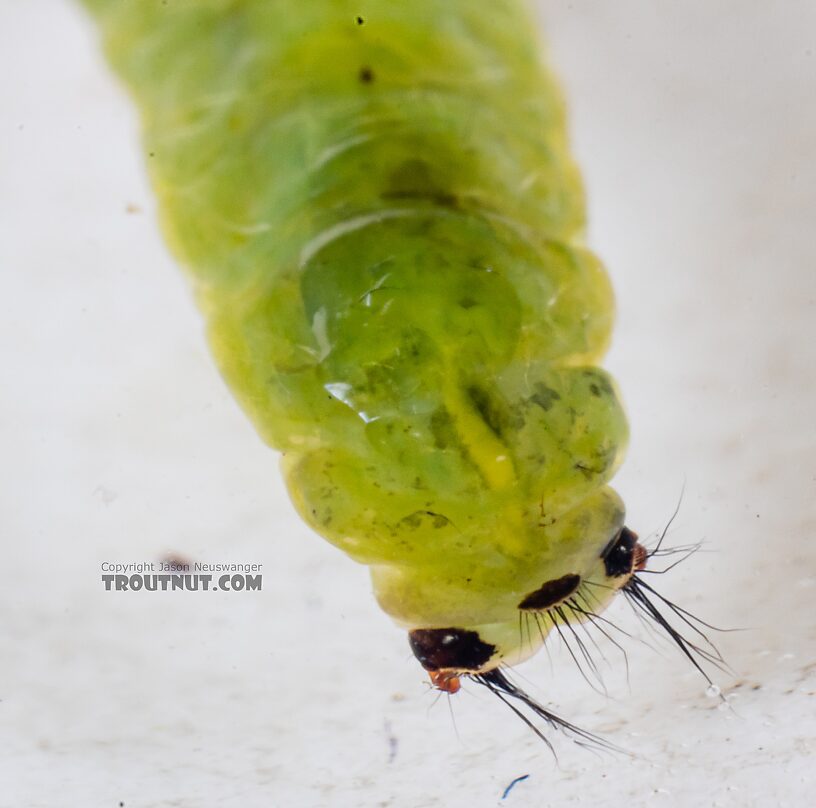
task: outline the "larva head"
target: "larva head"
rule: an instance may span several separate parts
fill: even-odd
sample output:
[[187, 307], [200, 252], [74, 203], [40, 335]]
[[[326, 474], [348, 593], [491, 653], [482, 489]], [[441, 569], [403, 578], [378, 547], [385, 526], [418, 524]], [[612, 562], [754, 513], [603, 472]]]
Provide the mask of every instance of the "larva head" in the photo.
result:
[[409, 631], [409, 642], [416, 657], [430, 675], [432, 683], [437, 689], [451, 693], [459, 691], [459, 677], [485, 674], [502, 666], [512, 666], [533, 655], [543, 644], [549, 632], [554, 629], [559, 633], [573, 623], [592, 619], [608, 605], [615, 593], [629, 582], [634, 574], [646, 567], [647, 551], [637, 540], [637, 534], [623, 525], [602, 547], [590, 572], [582, 574], [571, 572], [544, 581], [540, 586], [524, 595], [516, 604], [514, 617], [506, 621], [472, 626], [454, 626], [439, 628], [415, 628]]

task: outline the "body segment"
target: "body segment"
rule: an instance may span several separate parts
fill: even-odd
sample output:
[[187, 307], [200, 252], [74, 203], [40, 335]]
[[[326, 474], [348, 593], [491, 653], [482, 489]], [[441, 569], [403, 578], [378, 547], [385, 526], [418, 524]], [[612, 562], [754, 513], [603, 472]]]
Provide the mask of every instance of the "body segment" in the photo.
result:
[[[587, 580], [607, 583], [596, 595], [600, 609], [635, 569], [610, 577], [602, 553], [620, 536], [625, 509], [607, 484], [622, 458], [628, 429], [612, 381], [596, 364], [608, 345], [613, 301], [603, 267], [581, 243], [584, 209], [580, 180], [567, 150], [562, 105], [522, 2], [305, 0], [295, 7], [265, 0], [140, 1], [86, 0], [102, 26], [108, 55], [140, 103], [150, 168], [167, 238], [190, 273], [220, 369], [265, 441], [284, 453], [283, 468], [293, 501], [309, 526], [370, 569], [378, 602], [398, 623], [411, 631], [416, 653], [429, 670], [482, 671], [528, 657], [545, 639], [518, 631], [524, 611], [547, 612]], [[451, 628], [477, 640], [460, 644], [471, 664], [426, 664], [436, 652], [420, 641]]]

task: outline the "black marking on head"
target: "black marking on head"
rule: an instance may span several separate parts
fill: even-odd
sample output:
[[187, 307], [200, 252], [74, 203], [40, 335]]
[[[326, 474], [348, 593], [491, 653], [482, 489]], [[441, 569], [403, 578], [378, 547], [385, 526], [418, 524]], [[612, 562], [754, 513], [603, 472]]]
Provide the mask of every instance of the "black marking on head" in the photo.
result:
[[624, 526], [619, 533], [610, 542], [601, 554], [607, 576], [612, 577], [619, 577], [630, 574], [633, 570], [635, 548], [638, 536], [632, 531]]
[[430, 671], [444, 669], [477, 670], [491, 658], [496, 650], [495, 646], [482, 641], [477, 632], [458, 628], [445, 628], [443, 629], [417, 629], [409, 632], [409, 642], [413, 652], [424, 668]]
[[522, 610], [541, 611], [556, 605], [569, 597], [580, 587], [581, 577], [576, 574], [567, 574], [562, 577], [545, 582], [541, 587], [528, 595], [519, 603], [518, 608]]
[[358, 76], [360, 82], [365, 84], [369, 84], [373, 82], [375, 78], [373, 70], [368, 66], [364, 66], [360, 68]]

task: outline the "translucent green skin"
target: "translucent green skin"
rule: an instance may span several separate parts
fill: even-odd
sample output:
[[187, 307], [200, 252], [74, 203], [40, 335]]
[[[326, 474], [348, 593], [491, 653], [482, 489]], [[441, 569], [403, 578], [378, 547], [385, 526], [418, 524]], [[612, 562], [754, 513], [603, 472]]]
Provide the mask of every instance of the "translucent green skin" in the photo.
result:
[[593, 366], [607, 347], [612, 319], [612, 293], [599, 261], [579, 243], [584, 211], [580, 179], [566, 150], [563, 108], [552, 78], [542, 66], [533, 23], [518, 0], [478, 3], [471, 0], [303, 0], [296, 4], [258, 0], [85, 0], [102, 27], [107, 54], [140, 103], [150, 167], [167, 239], [191, 272], [219, 368], [265, 440], [281, 452], [288, 489], [301, 515], [319, 534], [370, 568], [381, 606], [405, 627], [477, 627], [505, 662], [521, 657], [518, 604], [527, 593], [568, 572], [603, 582], [602, 549], [622, 525], [624, 507], [606, 483], [620, 462], [628, 428], [609, 376]]

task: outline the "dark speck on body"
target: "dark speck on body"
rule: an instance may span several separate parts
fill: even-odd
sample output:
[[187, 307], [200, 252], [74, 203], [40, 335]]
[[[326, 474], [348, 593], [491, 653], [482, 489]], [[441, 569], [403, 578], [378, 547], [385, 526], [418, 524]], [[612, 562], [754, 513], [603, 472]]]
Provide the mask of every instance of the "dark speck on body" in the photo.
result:
[[561, 396], [554, 390], [539, 382], [534, 385], [535, 393], [529, 400], [540, 407], [545, 411], [549, 411], [555, 401], [560, 400]]

